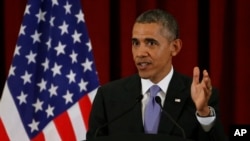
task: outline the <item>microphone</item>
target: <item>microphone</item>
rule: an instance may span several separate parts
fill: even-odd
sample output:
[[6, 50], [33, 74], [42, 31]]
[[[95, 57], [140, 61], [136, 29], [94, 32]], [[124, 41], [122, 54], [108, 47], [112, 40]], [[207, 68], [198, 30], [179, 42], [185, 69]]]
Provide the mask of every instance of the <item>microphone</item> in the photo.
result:
[[158, 95], [157, 97], [156, 95], [155, 100], [157, 103], [158, 104], [160, 104], [158, 105], [162, 108], [161, 109], [163, 112], [167, 117], [168, 118], [169, 118], [172, 123], [177, 127], [179, 128], [182, 134], [182, 136], [185, 140], [186, 139], [186, 135], [183, 128], [173, 119], [171, 115], [164, 110], [161, 103], [161, 99]]
[[113, 119], [106, 123], [96, 129], [94, 136], [94, 138], [96, 138], [100, 130], [105, 127], [119, 119], [128, 113], [133, 109], [134, 109], [135, 106], [142, 100], [143, 96], [144, 95], [139, 95], [136, 99], [134, 104], [128, 109], [124, 112], [117, 116]]

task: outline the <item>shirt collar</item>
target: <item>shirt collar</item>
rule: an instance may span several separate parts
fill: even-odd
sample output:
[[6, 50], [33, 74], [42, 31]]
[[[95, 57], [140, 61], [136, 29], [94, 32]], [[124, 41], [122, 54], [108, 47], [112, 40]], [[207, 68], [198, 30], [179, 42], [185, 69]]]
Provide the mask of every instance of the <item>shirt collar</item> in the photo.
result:
[[[169, 73], [158, 83], [157, 84], [161, 89], [164, 93], [166, 93], [171, 79], [173, 75], [173, 67], [171, 67], [171, 69]], [[141, 77], [142, 90], [142, 94], [145, 94], [149, 89], [152, 85], [156, 85], [148, 79], [142, 79]]]

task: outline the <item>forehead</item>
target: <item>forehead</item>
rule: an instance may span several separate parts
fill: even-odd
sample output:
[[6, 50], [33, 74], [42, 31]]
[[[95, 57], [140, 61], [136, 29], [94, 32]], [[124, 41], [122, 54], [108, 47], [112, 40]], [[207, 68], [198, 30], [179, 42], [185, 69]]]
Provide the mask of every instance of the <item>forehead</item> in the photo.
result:
[[132, 36], [132, 38], [157, 38], [162, 37], [166, 38], [166, 31], [167, 33], [166, 29], [164, 29], [162, 25], [157, 23], [135, 23], [133, 27]]

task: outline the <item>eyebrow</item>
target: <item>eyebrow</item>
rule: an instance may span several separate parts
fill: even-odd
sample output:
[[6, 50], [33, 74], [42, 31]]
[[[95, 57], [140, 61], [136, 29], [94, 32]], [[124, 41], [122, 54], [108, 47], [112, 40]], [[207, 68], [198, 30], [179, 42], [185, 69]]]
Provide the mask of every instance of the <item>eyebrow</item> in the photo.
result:
[[133, 38], [130, 40], [134, 41], [138, 41], [138, 39], [137, 38]]
[[[147, 38], [143, 39], [143, 41], [158, 41], [156, 39], [152, 38]], [[130, 40], [134, 41], [138, 41], [138, 39], [137, 38], [133, 38]]]
[[145, 41], [151, 41], [149, 42], [156, 41], [157, 43], [157, 40], [153, 38], [145, 38]]

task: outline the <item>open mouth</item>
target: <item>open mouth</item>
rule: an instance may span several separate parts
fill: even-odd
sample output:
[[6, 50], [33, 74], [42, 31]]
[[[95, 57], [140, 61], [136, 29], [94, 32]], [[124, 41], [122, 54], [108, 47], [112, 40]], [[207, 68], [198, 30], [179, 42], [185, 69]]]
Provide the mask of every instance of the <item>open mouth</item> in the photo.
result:
[[144, 70], [148, 68], [151, 64], [150, 62], [138, 62], [137, 64], [137, 68], [141, 70]]

